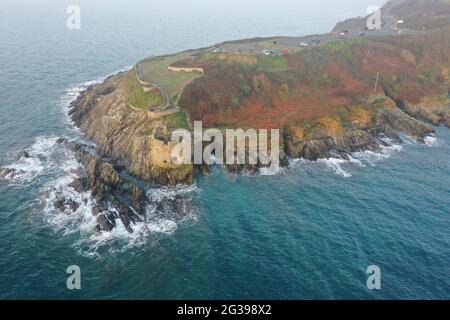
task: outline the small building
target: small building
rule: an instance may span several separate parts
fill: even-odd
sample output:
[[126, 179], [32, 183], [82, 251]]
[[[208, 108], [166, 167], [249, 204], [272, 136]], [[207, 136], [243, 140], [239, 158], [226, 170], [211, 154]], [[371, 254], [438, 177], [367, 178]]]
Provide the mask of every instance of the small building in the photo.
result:
[[195, 67], [184, 67], [168, 66], [168, 69], [173, 72], [185, 72], [189, 73], [194, 72], [199, 72], [203, 74], [205, 73], [203, 68]]

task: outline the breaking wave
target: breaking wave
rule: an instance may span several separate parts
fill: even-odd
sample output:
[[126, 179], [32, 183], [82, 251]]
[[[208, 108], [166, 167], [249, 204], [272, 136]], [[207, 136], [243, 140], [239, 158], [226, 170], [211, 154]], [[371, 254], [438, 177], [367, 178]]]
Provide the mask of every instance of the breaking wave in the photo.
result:
[[[44, 220], [56, 233], [66, 236], [74, 236], [74, 246], [80, 255], [96, 257], [105, 252], [120, 252], [158, 240], [158, 236], [174, 233], [180, 224], [186, 221], [195, 220], [199, 211], [193, 202], [193, 195], [197, 190], [197, 186], [157, 187], [148, 187], [148, 196], [151, 201], [145, 209], [144, 220], [133, 225], [133, 234], [127, 231], [121, 221], [117, 219], [116, 227], [110, 232], [105, 231], [95, 232], [96, 218], [92, 213], [92, 209], [96, 204], [90, 192], [80, 193], [69, 185], [81, 175], [84, 169], [76, 160], [74, 154], [63, 145], [57, 143], [58, 137], [37, 137], [35, 142], [28, 148], [9, 157], [11, 163], [1, 168], [7, 168], [10, 173], [3, 177], [9, 185], [28, 185], [35, 182], [38, 187], [39, 193], [35, 201], [29, 205], [34, 217], [40, 221]], [[92, 86], [105, 80], [109, 75], [93, 81], [85, 82], [67, 89], [60, 99], [61, 110], [68, 125], [68, 132], [65, 138], [90, 144], [73, 124], [68, 114], [68, 109], [71, 103], [80, 96], [82, 92]], [[74, 210], [64, 210], [60, 212], [55, 209], [54, 202], [61, 198], [70, 199]], [[116, 74], [131, 67], [126, 67], [112, 74]]]
[[[360, 167], [372, 166], [376, 166], [376, 163], [388, 159], [395, 153], [403, 151], [403, 146], [396, 144], [392, 144], [388, 146], [380, 146], [380, 150], [376, 152], [370, 151], [355, 152], [351, 154], [347, 155], [347, 159], [336, 157], [331, 157], [327, 159], [320, 159], [316, 162], [303, 159], [292, 159], [290, 162], [289, 167], [293, 168], [295, 167], [309, 165], [319, 165], [337, 175], [348, 178], [352, 176], [351, 171], [352, 165], [356, 165]], [[393, 143], [390, 140], [384, 142]]]
[[35, 143], [28, 148], [21, 152], [11, 156], [11, 158], [17, 158], [10, 164], [1, 167], [5, 169], [10, 169], [10, 173], [5, 175], [4, 178], [5, 179], [12, 183], [20, 184], [27, 183], [46, 172], [51, 167], [57, 163], [56, 158], [52, 156], [57, 138], [53, 137], [48, 138], [44, 137], [37, 137]]
[[[96, 218], [92, 213], [92, 209], [96, 204], [89, 191], [81, 194], [69, 185], [80, 176], [83, 168], [76, 160], [72, 152], [64, 146], [57, 143], [58, 137], [37, 137], [35, 142], [24, 153], [13, 155], [11, 164], [2, 167], [12, 171], [4, 177], [10, 184], [20, 184], [29, 183], [45, 176], [45, 182], [41, 184], [37, 201], [37, 205], [32, 208], [36, 216], [43, 219], [56, 232], [66, 236], [75, 236], [74, 246], [81, 256], [97, 257], [106, 252], [111, 253], [122, 252], [131, 248], [139, 247], [159, 239], [161, 235], [169, 235], [174, 233], [182, 223], [198, 219], [199, 209], [195, 202], [194, 196], [198, 189], [195, 185], [191, 186], [161, 187], [148, 187], [147, 191], [150, 202], [146, 208], [142, 221], [133, 225], [133, 234], [128, 232], [122, 222], [118, 218], [116, 227], [111, 231], [93, 232], [97, 224]], [[375, 166], [377, 162], [387, 159], [394, 153], [402, 151], [404, 147], [385, 141], [391, 146], [382, 146], [379, 152], [366, 151], [351, 154], [348, 159], [332, 158], [320, 160], [316, 163], [343, 177], [351, 177], [349, 170], [349, 165], [368, 166]], [[83, 143], [93, 143], [83, 139], [83, 136], [73, 124], [67, 112], [70, 105], [84, 90], [97, 83], [104, 81], [109, 75], [93, 81], [85, 82], [67, 89], [61, 99], [61, 104], [64, 116], [69, 126], [69, 139], [76, 140], [83, 140]], [[55, 201], [60, 197], [71, 199], [76, 205], [76, 209], [70, 212], [57, 212], [54, 207]], [[425, 139], [425, 144], [430, 147], [439, 144], [436, 136], [430, 136]], [[289, 167], [313, 163], [302, 159], [291, 160]], [[278, 172], [273, 172], [266, 168], [262, 168], [258, 175], [270, 175], [282, 173], [283, 169]], [[127, 67], [115, 73], [131, 68]]]
[[430, 136], [425, 137], [424, 141], [426, 146], [430, 147], [434, 147], [439, 146], [441, 145], [441, 141], [433, 134], [429, 135]]
[[[331, 171], [337, 175], [347, 178], [352, 176], [350, 170], [352, 165], [357, 165], [360, 167], [364, 167], [369, 166], [374, 167], [377, 163], [389, 159], [394, 154], [403, 151], [404, 147], [403, 145], [397, 144], [392, 140], [386, 137], [381, 136], [380, 139], [384, 141], [387, 145], [385, 146], [380, 146], [380, 150], [375, 152], [373, 151], [367, 151], [355, 152], [347, 156], [349, 159], [337, 158], [320, 159], [316, 162], [310, 161], [303, 159], [294, 159], [290, 160], [289, 167], [293, 168], [302, 165], [308, 165], [317, 164], [324, 165], [326, 169]], [[441, 142], [433, 133], [424, 139], [425, 146], [432, 147], [440, 146]], [[403, 142], [407, 145], [417, 145], [417, 142], [412, 137], [401, 135]]]
[[[145, 210], [142, 221], [133, 225], [133, 233], [128, 232], [120, 219], [116, 220], [116, 227], [110, 231], [94, 231], [97, 224], [96, 218], [92, 213], [92, 209], [97, 205], [90, 192], [79, 193], [69, 185], [81, 175], [84, 169], [76, 160], [73, 154], [65, 146], [53, 143], [52, 155], [65, 155], [57, 161], [53, 159], [51, 163], [57, 164], [52, 172], [51, 167], [47, 173], [53, 175], [53, 179], [49, 179], [42, 187], [37, 201], [36, 214], [42, 217], [54, 231], [65, 236], [76, 235], [74, 246], [80, 255], [91, 257], [97, 257], [106, 252], [112, 253], [121, 252], [158, 240], [158, 235], [174, 234], [180, 223], [190, 220], [195, 220], [199, 211], [193, 203], [193, 195], [197, 190], [197, 186], [157, 187], [148, 187], [147, 191], [150, 201]], [[67, 208], [60, 212], [55, 208], [55, 202], [59, 199], [68, 199], [75, 205], [75, 211]]]

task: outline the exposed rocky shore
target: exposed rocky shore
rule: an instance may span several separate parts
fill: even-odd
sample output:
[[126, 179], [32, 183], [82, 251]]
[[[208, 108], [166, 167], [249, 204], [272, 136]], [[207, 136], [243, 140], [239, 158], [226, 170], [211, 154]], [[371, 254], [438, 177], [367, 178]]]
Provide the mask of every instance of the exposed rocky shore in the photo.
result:
[[194, 180], [194, 167], [189, 165], [176, 166], [171, 163], [171, 146], [166, 139], [162, 139], [158, 133], [166, 130], [161, 119], [154, 119], [146, 109], [136, 110], [129, 106], [129, 98], [124, 79], [125, 73], [121, 73], [110, 77], [103, 83], [89, 88], [85, 91], [71, 104], [69, 113], [76, 126], [97, 144], [97, 153], [103, 156], [107, 156], [126, 169], [128, 173], [139, 179], [166, 185], [187, 184], [192, 184]]
[[392, 106], [383, 108], [379, 112], [375, 112], [370, 120], [366, 122], [354, 123], [338, 128], [333, 128], [335, 132], [330, 132], [330, 128], [326, 128], [305, 136], [305, 129], [291, 126], [286, 128], [284, 137], [287, 154], [293, 158], [301, 158], [314, 161], [320, 159], [334, 157], [345, 159], [354, 152], [367, 151], [379, 151], [382, 146], [387, 146], [393, 143], [403, 143], [399, 133], [409, 136], [419, 143], [424, 143], [427, 136], [434, 133], [434, 129], [430, 126], [410, 116], [398, 108]]
[[[259, 129], [280, 128], [280, 166], [288, 166], [288, 158], [301, 158], [313, 161], [331, 158], [349, 159], [352, 153], [364, 151], [379, 151], [385, 146], [402, 143], [402, 135], [410, 137], [418, 143], [425, 143], [427, 136], [434, 133], [433, 125], [450, 126], [450, 103], [448, 91], [450, 84], [450, 69], [448, 32], [444, 29], [418, 36], [343, 42], [276, 57], [252, 56], [222, 53], [216, 56], [210, 54], [209, 49], [199, 50], [186, 60], [178, 61], [176, 65], [188, 67], [197, 66], [203, 68], [202, 76], [185, 86], [175, 101], [184, 107], [170, 106], [175, 110], [182, 109], [185, 119], [174, 124], [184, 123], [186, 127], [192, 128], [192, 120], [202, 120], [205, 127], [252, 128]], [[136, 224], [145, 220], [146, 208], [152, 201], [146, 194], [144, 187], [149, 184], [168, 185], [192, 185], [196, 175], [207, 175], [212, 171], [209, 165], [175, 165], [171, 157], [175, 142], [170, 141], [171, 131], [177, 128], [165, 116], [173, 114], [163, 110], [132, 106], [129, 80], [136, 76], [134, 69], [110, 76], [102, 83], [88, 87], [70, 106], [69, 114], [74, 123], [95, 144], [95, 148], [61, 138], [56, 143], [70, 149], [84, 169], [69, 186], [80, 193], [90, 192], [94, 203], [92, 214], [96, 220], [96, 231], [111, 231], [121, 222], [130, 234]], [[58, 196], [52, 205], [59, 214], [70, 214], [78, 210], [81, 205], [69, 197]], [[225, 165], [226, 170], [234, 174], [257, 174], [265, 166], [259, 162], [253, 165]], [[169, 203], [160, 204], [162, 211], [184, 212], [187, 204], [176, 197]], [[12, 178], [23, 173], [12, 167], [1, 167], [0, 178]], [[21, 152], [18, 158], [30, 158], [28, 152]]]
[[[119, 218], [128, 232], [133, 232], [133, 225], [141, 221], [145, 211], [145, 207], [149, 202], [144, 190], [132, 181], [124, 180], [120, 173], [123, 168], [118, 167], [111, 162], [97, 155], [91, 147], [64, 139], [59, 139], [57, 143], [62, 144], [73, 152], [77, 160], [86, 169], [79, 173], [79, 177], [74, 180], [69, 186], [73, 188], [79, 193], [90, 192], [96, 204], [92, 209], [92, 215], [96, 217], [97, 225], [97, 231], [103, 230], [111, 231], [116, 225]], [[72, 199], [61, 197], [54, 202], [55, 209], [61, 213], [69, 211], [77, 211], [79, 204]]]
[[[212, 171], [208, 165], [188, 166], [178, 166], [170, 164], [170, 154], [169, 133], [161, 121], [148, 118], [145, 111], [139, 112], [128, 108], [126, 94], [121, 87], [120, 74], [108, 79], [102, 84], [89, 88], [71, 106], [70, 114], [76, 125], [92, 139], [96, 142], [99, 154], [110, 158], [136, 178], [146, 181], [169, 185], [193, 183], [195, 174], [208, 174]], [[318, 126], [314, 121], [311, 127], [287, 125], [281, 128], [280, 143], [282, 147], [280, 164], [285, 167], [288, 163], [287, 158], [303, 158], [309, 160], [334, 157], [345, 159], [352, 153], [367, 150], [376, 151], [390, 143], [401, 143], [400, 133], [411, 137], [419, 143], [424, 143], [426, 137], [434, 132], [433, 127], [417, 119], [425, 120], [436, 125], [440, 124], [450, 126], [450, 108], [447, 100], [436, 102], [432, 107], [421, 105], [400, 109], [393, 100], [382, 95], [377, 102], [378, 106], [371, 109], [368, 116], [351, 121], [344, 117], [334, 122]], [[257, 173], [263, 166], [259, 163], [255, 165], [226, 165], [226, 169], [232, 173]]]

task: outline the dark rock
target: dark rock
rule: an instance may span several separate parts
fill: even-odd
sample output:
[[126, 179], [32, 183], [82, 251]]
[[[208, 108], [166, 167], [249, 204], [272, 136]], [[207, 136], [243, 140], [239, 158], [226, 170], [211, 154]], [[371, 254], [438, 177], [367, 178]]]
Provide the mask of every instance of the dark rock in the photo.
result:
[[211, 174], [211, 167], [209, 165], [202, 163], [204, 164], [198, 165], [196, 165], [196, 168], [199, 173], [204, 176]]
[[53, 204], [54, 208], [59, 211], [62, 212], [66, 209], [65, 208], [64, 199], [57, 199]]
[[162, 128], [157, 128], [154, 135], [155, 139], [162, 141], [166, 143], [168, 142], [170, 138], [168, 134], [163, 132]]
[[69, 141], [65, 138], [58, 138], [56, 142], [58, 144], [62, 144], [67, 142]]
[[18, 158], [18, 159], [23, 158], [29, 158], [31, 157], [29, 153], [26, 151], [21, 151], [20, 153], [19, 151]]
[[79, 204], [71, 199], [69, 199], [66, 204], [70, 209], [73, 213], [74, 212], [79, 209]]
[[402, 141], [397, 132], [401, 132], [412, 137], [419, 143], [424, 143], [424, 138], [435, 131], [432, 128], [425, 124], [413, 118], [398, 108], [386, 108], [381, 112], [374, 115], [374, 118], [370, 124], [364, 127], [357, 128], [350, 126], [344, 127], [344, 131], [333, 136], [325, 135], [305, 138], [301, 136], [295, 136], [291, 130], [284, 135], [285, 148], [288, 155], [294, 158], [302, 158], [313, 161], [324, 158], [337, 157], [344, 159], [349, 154], [356, 152], [369, 150], [372, 151], [378, 151], [381, 146], [386, 146], [389, 144], [381, 138], [383, 137], [391, 139], [393, 143], [400, 143]]
[[7, 178], [12, 179], [18, 175], [21, 175], [25, 173], [24, 171], [19, 169], [19, 170], [11, 168], [4, 167], [0, 167], [0, 178], [6, 179]]
[[98, 92], [99, 94], [104, 96], [110, 94], [115, 91], [115, 88], [111, 86], [106, 86], [108, 87], [105, 87], [98, 89]]
[[98, 206], [94, 206], [91, 211], [93, 216], [96, 217], [94, 216], [98, 216], [99, 213], [102, 212], [101, 208]]
[[75, 201], [69, 198], [70, 199], [64, 198], [59, 198], [54, 201], [53, 205], [55, 209], [56, 210], [62, 213], [63, 212], [64, 212], [68, 209], [70, 209], [71, 212], [75, 212], [79, 208], [79, 204]]
[[169, 212], [171, 213], [175, 213], [179, 215], [185, 216], [193, 212], [193, 204], [192, 199], [187, 199], [180, 196], [178, 196], [173, 199], [170, 199], [170, 201], [164, 201], [156, 204], [156, 211], [165, 213]]
[[12, 171], [13, 170], [9, 168], [5, 168], [1, 167], [0, 170], [0, 178], [4, 178], [9, 175]]
[[[109, 161], [92, 152], [92, 148], [75, 142], [64, 140], [60, 141], [74, 153], [77, 160], [84, 166], [85, 170], [80, 178], [75, 179], [70, 185], [78, 192], [86, 192], [90, 190], [93, 197], [97, 204], [92, 210], [92, 214], [97, 217], [101, 230], [105, 230], [109, 231], [116, 226], [116, 219], [120, 219], [129, 233], [133, 232], [132, 225], [138, 221], [142, 221], [140, 215], [144, 213], [146, 203], [148, 203], [148, 199], [144, 191], [133, 182], [124, 180], [116, 170], [117, 166]], [[64, 210], [68, 207], [73, 211], [79, 208], [73, 203], [65, 201], [56, 204]], [[107, 207], [113, 207], [115, 212], [108, 212], [107, 216], [100, 212], [105, 212]]]
[[99, 226], [99, 228], [97, 229], [103, 230], [109, 232], [115, 227], [115, 223], [111, 222], [107, 217], [105, 214], [98, 215], [96, 220]]
[[91, 187], [89, 179], [86, 177], [81, 177], [83, 178], [78, 178], [73, 181], [73, 182], [69, 184], [69, 188], [70, 187], [74, 188], [77, 192], [82, 193], [89, 191], [90, 187]]

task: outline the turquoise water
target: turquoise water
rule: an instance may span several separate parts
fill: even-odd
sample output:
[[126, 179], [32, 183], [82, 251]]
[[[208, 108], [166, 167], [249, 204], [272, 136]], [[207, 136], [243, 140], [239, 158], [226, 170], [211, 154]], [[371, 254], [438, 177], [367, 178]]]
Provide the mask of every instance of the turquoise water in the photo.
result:
[[[51, 6], [38, 6], [24, 0], [3, 2], [0, 16], [0, 164], [17, 166], [26, 173], [13, 181], [0, 181], [0, 298], [113, 298], [192, 299], [196, 298], [255, 299], [362, 299], [450, 299], [450, 130], [437, 127], [437, 139], [429, 139], [428, 145], [418, 145], [410, 142], [384, 150], [379, 154], [356, 154], [351, 162], [328, 161], [319, 163], [291, 162], [291, 167], [276, 176], [231, 176], [218, 169], [210, 176], [200, 178], [192, 188], [149, 188], [149, 195], [161, 206], [155, 215], [150, 207], [145, 231], [140, 229], [132, 236], [118, 229], [114, 234], [92, 237], [89, 202], [71, 217], [57, 216], [47, 207], [57, 190], [64, 191], [76, 165], [71, 155], [55, 146], [56, 137], [83, 138], [71, 125], [65, 114], [67, 104], [88, 81], [97, 80], [150, 54], [163, 54], [231, 39], [274, 34], [301, 34], [328, 31], [336, 20], [362, 14], [369, 3], [345, 1], [334, 11], [331, 1], [323, 1], [309, 7], [299, 5], [288, 12], [263, 1], [255, 14], [237, 13], [224, 5], [219, 11], [231, 13], [217, 20], [219, 9], [212, 5], [192, 5], [184, 10], [202, 10], [205, 19], [174, 19], [168, 12], [169, 7], [151, 7], [139, 1], [127, 6], [123, 0], [104, 8], [97, 2], [78, 1], [83, 13], [82, 31], [70, 32], [65, 29], [65, 1], [47, 1]], [[82, 290], [70, 292], [66, 287], [66, 267], [79, 264], [82, 272]], [[366, 288], [366, 268], [373, 264], [380, 266], [382, 274], [382, 290], [373, 292]], [[15, 155], [24, 148], [30, 152], [31, 159], [16, 161]], [[183, 206], [175, 210], [168, 205], [173, 197], [181, 197]], [[320, 14], [327, 3], [331, 6], [326, 15]], [[259, 23], [276, 20], [274, 25]]]

